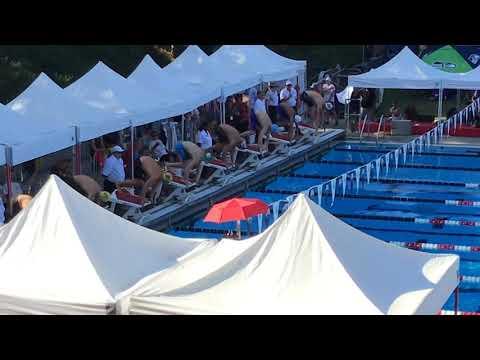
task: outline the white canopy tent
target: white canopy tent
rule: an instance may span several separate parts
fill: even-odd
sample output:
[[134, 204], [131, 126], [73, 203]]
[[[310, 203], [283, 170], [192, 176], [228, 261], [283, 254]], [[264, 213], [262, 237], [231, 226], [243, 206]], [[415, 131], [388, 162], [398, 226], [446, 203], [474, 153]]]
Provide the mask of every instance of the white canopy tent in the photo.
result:
[[247, 61], [247, 59], [243, 53], [239, 52], [232, 46], [224, 45], [208, 57], [221, 78], [225, 81], [224, 90], [224, 98], [246, 90], [263, 82], [270, 80], [263, 79], [260, 70], [254, 66], [251, 61]]
[[[91, 70], [76, 81], [64, 89], [65, 92], [75, 97], [83, 103], [95, 108], [109, 112], [116, 115], [123, 115], [132, 121], [133, 125], [137, 126], [164, 119], [169, 117], [171, 103], [162, 99], [162, 96], [154, 94], [130, 80], [123, 77], [111, 69], [101, 62], [100, 62], [91, 69]], [[118, 131], [123, 128], [119, 124]]]
[[[269, 71], [276, 72], [275, 77], [281, 77], [283, 71], [283, 77], [278, 80], [290, 79], [294, 84], [298, 82], [302, 90], [306, 88], [306, 74], [307, 62], [304, 60], [295, 60], [284, 57], [280, 55], [263, 45], [249, 45], [243, 46], [241, 45], [237, 47], [243, 47], [248, 48], [249, 51], [256, 52], [255, 60], [263, 62], [263, 67]], [[277, 79], [272, 81], [278, 81]]]
[[29, 87], [7, 105], [10, 109], [24, 116], [30, 124], [33, 131], [36, 126], [40, 126], [44, 124], [48, 124], [52, 127], [57, 128], [77, 126], [80, 130], [80, 137], [79, 141], [87, 141], [100, 136], [116, 131], [120, 128], [125, 128], [129, 126], [129, 122], [125, 117], [119, 116], [113, 116], [109, 113], [86, 105], [80, 102], [75, 98], [68, 94], [45, 74], [41, 73]]
[[[11, 166], [15, 165], [46, 155], [71, 146], [75, 143], [75, 135], [74, 128], [67, 125], [63, 126], [54, 126], [50, 123], [46, 123], [39, 121], [37, 123], [33, 122], [13, 111], [7, 106], [0, 104], [0, 118], [4, 131], [0, 131], [0, 144], [5, 144], [11, 148], [12, 155]], [[5, 153], [4, 148], [0, 152], [0, 165], [6, 165]]]
[[454, 73], [451, 79], [445, 80], [444, 84], [444, 88], [453, 89], [472, 90], [476, 90], [480, 89], [480, 67], [477, 67], [470, 71], [466, 73]]
[[284, 65], [293, 66], [299, 71], [305, 70], [307, 66], [307, 61], [305, 60], [296, 60], [287, 58], [280, 55], [273, 51], [267, 47], [262, 45], [256, 45], [262, 53], [263, 52], [266, 56], [270, 56], [272, 60], [274, 60], [286, 64]]
[[172, 104], [177, 103], [175, 110], [171, 116], [180, 115], [189, 112], [202, 105], [220, 97], [223, 81], [217, 76], [217, 72], [213, 69], [207, 56], [201, 49], [196, 46], [189, 46], [182, 54], [162, 70], [148, 54], [128, 78], [153, 93], [158, 93], [164, 101], [168, 100]]
[[263, 79], [264, 82], [274, 81], [278, 81], [292, 78], [296, 79], [306, 67], [306, 61], [297, 61], [281, 57], [280, 55], [274, 53], [262, 45], [224, 45], [211, 56], [219, 56], [226, 61], [236, 66], [243, 67], [248, 72], [254, 72]]
[[198, 247], [207, 246], [212, 242], [177, 238], [136, 225], [98, 206], [71, 188], [54, 175], [48, 181], [26, 209], [19, 213], [12, 221], [0, 228], [0, 313], [7, 314], [105, 314], [113, 311], [117, 300], [126, 294], [135, 283], [144, 277], [173, 265], [178, 259]]
[[357, 75], [352, 75], [348, 77], [348, 85], [353, 87], [372, 88], [411, 89], [440, 89], [439, 104], [439, 116], [441, 116], [442, 100], [442, 94], [447, 80], [456, 78], [457, 74], [454, 74], [442, 71], [426, 63], [418, 57], [406, 46], [393, 58], [384, 64], [363, 74]]
[[455, 255], [441, 255], [419, 252], [391, 245], [361, 232], [346, 224], [300, 194], [287, 211], [263, 233], [247, 240], [239, 241], [224, 239], [214, 246], [206, 247], [166, 270], [148, 277], [138, 283], [130, 295], [123, 299], [122, 309], [128, 308], [131, 314], [401, 314], [436, 314], [441, 308], [458, 285], [459, 258]]

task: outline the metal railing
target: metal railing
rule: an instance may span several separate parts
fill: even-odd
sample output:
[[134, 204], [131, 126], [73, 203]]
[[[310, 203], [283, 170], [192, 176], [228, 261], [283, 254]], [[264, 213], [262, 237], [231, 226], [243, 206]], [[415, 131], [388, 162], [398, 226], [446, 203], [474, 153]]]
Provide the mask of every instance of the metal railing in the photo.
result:
[[365, 126], [367, 122], [368, 114], [365, 114], [364, 120], [359, 136], [360, 143], [362, 142], [362, 138], [365, 128]]
[[[384, 115], [382, 114], [380, 118], [377, 130], [376, 139], [376, 145], [378, 145], [380, 130], [381, 132], [381, 126], [384, 121]], [[385, 130], [386, 128], [384, 125], [384, 133], [385, 135]]]

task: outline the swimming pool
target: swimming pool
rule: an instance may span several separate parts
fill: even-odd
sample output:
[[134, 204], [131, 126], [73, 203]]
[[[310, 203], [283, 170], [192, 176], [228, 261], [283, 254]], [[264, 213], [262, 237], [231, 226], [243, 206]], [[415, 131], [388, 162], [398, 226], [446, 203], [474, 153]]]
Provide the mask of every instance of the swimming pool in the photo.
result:
[[[370, 185], [363, 181], [360, 189], [348, 188], [345, 197], [338, 194], [332, 207], [329, 192], [324, 192], [322, 199], [322, 207], [357, 229], [388, 242], [422, 242], [428, 244], [440, 244], [461, 245], [465, 247], [480, 247], [480, 226], [474, 226], [476, 221], [480, 223], [480, 203], [480, 189], [468, 184], [480, 184], [480, 149], [463, 147], [431, 146], [428, 150], [407, 159], [406, 164], [400, 161], [398, 169], [392, 168], [386, 175], [383, 171], [377, 182], [373, 173]], [[381, 154], [399, 147], [394, 145], [361, 144], [344, 142], [336, 145], [329, 151], [293, 170], [289, 173], [246, 193], [246, 197], [259, 198], [269, 203], [282, 199], [333, 178], [377, 158]], [[186, 237], [213, 238], [221, 238], [226, 231], [235, 229], [235, 223], [218, 224], [208, 223], [198, 220], [186, 226], [170, 231], [174, 235]], [[457, 253], [460, 257], [460, 275], [480, 277], [480, 251], [453, 251], [446, 246], [446, 250], [425, 250], [438, 253]], [[480, 312], [480, 283], [461, 282], [459, 310]], [[253, 221], [250, 225], [242, 224], [242, 231], [257, 231], [258, 225]], [[453, 295], [443, 309], [453, 310]], [[430, 223], [430, 219], [442, 219], [448, 222]]]

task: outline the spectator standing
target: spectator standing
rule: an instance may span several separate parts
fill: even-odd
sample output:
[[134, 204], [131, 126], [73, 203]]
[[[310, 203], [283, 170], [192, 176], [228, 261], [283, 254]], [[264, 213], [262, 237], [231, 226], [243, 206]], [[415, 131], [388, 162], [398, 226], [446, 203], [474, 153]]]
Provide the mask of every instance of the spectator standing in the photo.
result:
[[322, 95], [325, 102], [325, 107], [327, 122], [328, 124], [332, 119], [335, 123], [335, 126], [338, 126], [338, 121], [335, 106], [335, 100], [336, 90], [335, 86], [332, 82], [330, 77], [327, 75], [324, 82], [322, 86]]
[[210, 150], [213, 146], [213, 140], [211, 134], [213, 121], [208, 122], [206, 121], [200, 125], [199, 130], [198, 141], [198, 145], [201, 149], [206, 150]]
[[371, 121], [374, 119], [375, 109], [376, 98], [375, 89], [364, 89], [361, 96], [361, 115], [360, 117], [361, 121], [365, 120], [365, 116], [367, 121]]
[[293, 88], [293, 84], [289, 79], [286, 83], [286, 87], [282, 89], [280, 93], [280, 102], [285, 102], [293, 109], [296, 114], [297, 111], [296, 105], [297, 103], [297, 95], [298, 97], [297, 91]]
[[279, 96], [277, 88], [278, 87], [274, 84], [270, 84], [266, 95], [266, 101], [268, 105], [268, 113], [272, 122], [275, 123], [277, 122], [277, 109], [279, 102]]
[[238, 93], [235, 97], [235, 103], [233, 107], [233, 121], [231, 122], [231, 126], [235, 127], [238, 131], [243, 132], [249, 130], [250, 120], [250, 112], [249, 107], [247, 103], [243, 102], [243, 95]]

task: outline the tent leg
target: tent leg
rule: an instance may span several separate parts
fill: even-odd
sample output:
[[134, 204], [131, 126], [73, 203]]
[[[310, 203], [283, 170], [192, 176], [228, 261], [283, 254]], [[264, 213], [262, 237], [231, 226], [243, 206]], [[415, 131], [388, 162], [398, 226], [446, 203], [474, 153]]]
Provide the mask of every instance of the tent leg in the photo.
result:
[[442, 116], [443, 100], [443, 88], [441, 88], [439, 89], [439, 93], [438, 110], [438, 117], [440, 117]]
[[455, 315], [458, 315], [459, 309], [459, 286], [457, 286], [457, 288], [455, 290], [455, 296], [454, 307]]
[[131, 162], [130, 166], [131, 170], [131, 178], [133, 181], [134, 177], [134, 141], [135, 133], [134, 129], [133, 124], [131, 124], [130, 129], [130, 140], [131, 156], [130, 160]]
[[181, 124], [181, 140], [184, 141], [185, 141], [185, 134], [184, 136], [185, 130], [185, 117], [186, 116], [182, 115]]
[[241, 224], [240, 220], [237, 220], [237, 234], [238, 240], [241, 240]]
[[223, 124], [224, 122], [224, 106], [223, 101], [220, 101], [220, 109], [219, 116], [220, 114], [219, 120], [220, 124]]
[[75, 136], [75, 144], [73, 148], [74, 166], [74, 174], [78, 176], [81, 172], [81, 152], [80, 133], [80, 129], [78, 126], [74, 126]]
[[4, 145], [5, 147], [5, 158], [6, 162], [5, 169], [5, 173], [7, 188], [7, 196], [8, 208], [10, 217], [14, 216], [13, 215], [13, 205], [12, 188], [13, 176], [12, 178], [13, 171], [13, 167], [12, 150], [10, 146]]

